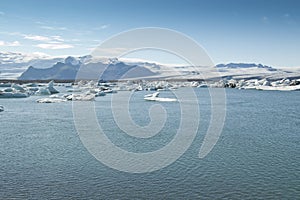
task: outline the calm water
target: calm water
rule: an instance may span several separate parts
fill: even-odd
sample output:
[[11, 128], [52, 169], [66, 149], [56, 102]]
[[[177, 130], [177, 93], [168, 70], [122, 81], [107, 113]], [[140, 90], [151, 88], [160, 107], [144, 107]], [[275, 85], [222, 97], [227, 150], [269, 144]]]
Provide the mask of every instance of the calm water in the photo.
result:
[[[227, 115], [224, 130], [217, 144], [205, 159], [198, 159], [198, 153], [210, 120], [210, 100], [206, 89], [196, 89], [200, 101], [201, 121], [198, 134], [188, 151], [173, 164], [155, 172], [140, 174], [132, 174], [118, 171], [110, 168], [97, 161], [83, 146], [75, 129], [73, 118], [71, 102], [52, 104], [39, 104], [35, 102], [36, 96], [25, 99], [0, 99], [0, 105], [5, 106], [5, 112], [0, 113], [0, 160], [0, 199], [155, 199], [191, 199], [195, 198], [208, 199], [226, 198], [235, 199], [294, 199], [300, 197], [300, 109], [299, 104], [300, 92], [255, 91], [230, 89], [226, 90], [227, 98]], [[95, 106], [98, 118], [108, 137], [118, 146], [129, 151], [144, 152], [153, 151], [168, 143], [175, 134], [180, 116], [178, 103], [163, 103], [165, 108], [169, 115], [167, 122], [161, 133], [150, 139], [139, 139], [131, 137], [123, 133], [115, 126], [110, 109], [110, 95], [96, 99]], [[130, 105], [130, 111], [137, 124], [145, 125], [149, 122], [148, 109], [154, 102], [145, 102], [142, 98], [145, 92], [137, 92], [132, 97]], [[167, 91], [161, 94], [169, 95]]]

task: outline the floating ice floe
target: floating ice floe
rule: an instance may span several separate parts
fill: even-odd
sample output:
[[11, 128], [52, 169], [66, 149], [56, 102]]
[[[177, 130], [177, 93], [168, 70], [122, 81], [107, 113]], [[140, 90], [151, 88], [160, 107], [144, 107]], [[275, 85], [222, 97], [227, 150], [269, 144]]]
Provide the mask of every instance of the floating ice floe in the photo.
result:
[[94, 97], [104, 96], [107, 94], [103, 91], [97, 88], [93, 89], [89, 89], [86, 93], [87, 94], [92, 94], [96, 96]]
[[25, 88], [17, 84], [12, 84], [11, 87], [12, 88], [16, 90], [24, 93], [26, 91]]
[[2, 90], [0, 90], [0, 98], [25, 98], [29, 96], [29, 95], [24, 87], [21, 86], [16, 84], [11, 84], [10, 87], [6, 88], [5, 88]]
[[95, 96], [95, 97], [104, 96], [106, 95], [106, 93], [102, 91], [100, 91], [96, 93]]
[[65, 88], [70, 88], [66, 90], [68, 91], [66, 92], [82, 92], [82, 89], [78, 87], [75, 87], [69, 86]]
[[12, 92], [0, 91], [0, 98], [24, 98], [28, 97], [28, 94], [15, 91], [15, 90], [10, 91]]
[[66, 94], [62, 96], [56, 94], [54, 95], [50, 95], [49, 97], [36, 100], [37, 103], [56, 103], [70, 101], [94, 101], [95, 99], [95, 95], [93, 94]]
[[94, 101], [95, 99], [95, 95], [93, 94], [72, 94], [65, 96], [66, 99], [70, 101]]
[[289, 79], [285, 79], [272, 81], [264, 79], [259, 80], [257, 79], [252, 79], [245, 81], [246, 80], [241, 80], [236, 83], [236, 88], [241, 89], [246, 89], [263, 90], [282, 91], [293, 91], [300, 90], [300, 80], [294, 80], [290, 81]]
[[53, 103], [66, 102], [67, 100], [68, 99], [56, 98], [44, 98], [36, 100], [37, 103]]
[[0, 87], [11, 87], [12, 84], [10, 83], [0, 83]]
[[294, 86], [257, 86], [256, 89], [258, 90], [262, 90], [277, 91], [293, 91], [300, 90], [300, 85], [296, 85]]
[[66, 91], [68, 92], [82, 92], [82, 89], [78, 88], [71, 88]]
[[177, 100], [178, 99], [171, 98], [167, 98], [157, 97], [159, 96], [159, 92], [154, 92], [156, 93], [146, 95], [144, 96], [144, 100], [151, 101], [167, 102], [176, 102]]

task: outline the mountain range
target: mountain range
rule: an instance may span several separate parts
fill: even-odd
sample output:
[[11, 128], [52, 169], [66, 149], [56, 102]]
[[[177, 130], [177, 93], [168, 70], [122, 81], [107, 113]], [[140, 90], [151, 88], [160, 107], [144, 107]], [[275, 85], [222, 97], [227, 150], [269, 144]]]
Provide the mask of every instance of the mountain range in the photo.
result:
[[[67, 57], [64, 62], [58, 62], [50, 68], [39, 69], [31, 66], [24, 72], [21, 75], [18, 79], [21, 80], [49, 80], [53, 79], [58, 80], [73, 80], [77, 78], [80, 79], [94, 79], [113, 80], [134, 78], [143, 77], [149, 77], [157, 74], [148, 69], [142, 66], [136, 65], [130, 65], [120, 61], [111, 61], [107, 63], [98, 61], [94, 63], [92, 62], [87, 62], [85, 63], [73, 57]], [[80, 68], [80, 74], [78, 72]]]
[[114, 58], [105, 59], [94, 58], [90, 55], [78, 57], [69, 56], [65, 58], [51, 58], [41, 54], [31, 55], [27, 55], [19, 53], [0, 53], [0, 79], [39, 80], [48, 80], [52, 79], [59, 80], [88, 79], [119, 80], [117, 79], [185, 79], [212, 79], [220, 77], [225, 78], [243, 79], [258, 78], [280, 79], [285, 78], [292, 78], [290, 79], [300, 78], [300, 68], [287, 68], [277, 69], [266, 65], [251, 63], [237, 63], [219, 64], [214, 67], [175, 66], [159, 64], [153, 62], [135, 61], [125, 61]]

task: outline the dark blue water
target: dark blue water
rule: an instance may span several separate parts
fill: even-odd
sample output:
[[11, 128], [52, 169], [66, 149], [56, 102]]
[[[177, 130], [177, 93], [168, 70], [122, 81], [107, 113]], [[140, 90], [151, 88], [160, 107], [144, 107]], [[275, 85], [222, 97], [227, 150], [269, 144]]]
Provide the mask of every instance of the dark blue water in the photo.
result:
[[[233, 199], [295, 199], [300, 197], [300, 109], [299, 104], [300, 92], [288, 92], [241, 90], [230, 89], [226, 90], [227, 100], [227, 113], [225, 125], [222, 134], [214, 148], [204, 159], [198, 159], [198, 153], [210, 120], [210, 99], [206, 89], [195, 89], [199, 97], [201, 115], [200, 126], [197, 136], [189, 149], [176, 162], [165, 168], [151, 173], [136, 174], [121, 172], [110, 168], [102, 164], [91, 155], [82, 144], [74, 126], [71, 102], [52, 104], [39, 104], [35, 102], [36, 96], [25, 99], [0, 99], [0, 104], [6, 108], [0, 115], [0, 199], [158, 199], [206, 199], [228, 198]], [[180, 109], [177, 103], [163, 103], [165, 108], [169, 115], [165, 126], [159, 134], [149, 139], [142, 139], [134, 138], [123, 133], [115, 126], [110, 109], [110, 95], [99, 97], [95, 103], [95, 108], [100, 122], [107, 135], [116, 145], [129, 151], [140, 152], [153, 151], [168, 143], [176, 133], [180, 116]], [[154, 102], [147, 102], [142, 99], [144, 92], [133, 94], [130, 104], [130, 113], [137, 124], [145, 125], [149, 122], [148, 109]]]

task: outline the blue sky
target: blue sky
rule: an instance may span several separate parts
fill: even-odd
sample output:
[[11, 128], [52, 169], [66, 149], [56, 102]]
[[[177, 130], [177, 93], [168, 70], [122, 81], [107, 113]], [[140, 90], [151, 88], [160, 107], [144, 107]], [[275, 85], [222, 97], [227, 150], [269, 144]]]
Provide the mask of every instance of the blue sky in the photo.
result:
[[[53, 56], [68, 55], [82, 55], [89, 54], [94, 47], [104, 40], [119, 32], [134, 28], [147, 27], [160, 27], [172, 29], [183, 33], [191, 37], [204, 47], [215, 63], [242, 62], [250, 62], [261, 63], [277, 67], [287, 67], [300, 66], [299, 54], [300, 50], [300, 1], [296, 0], [183, 0], [108, 0], [104, 1], [98, 0], [25, 0], [1, 0], [0, 9], [0, 51], [5, 51], [29, 53], [38, 52]], [[144, 54], [139, 56], [153, 60], [153, 56]], [[166, 56], [165, 62], [172, 62], [172, 57]]]

